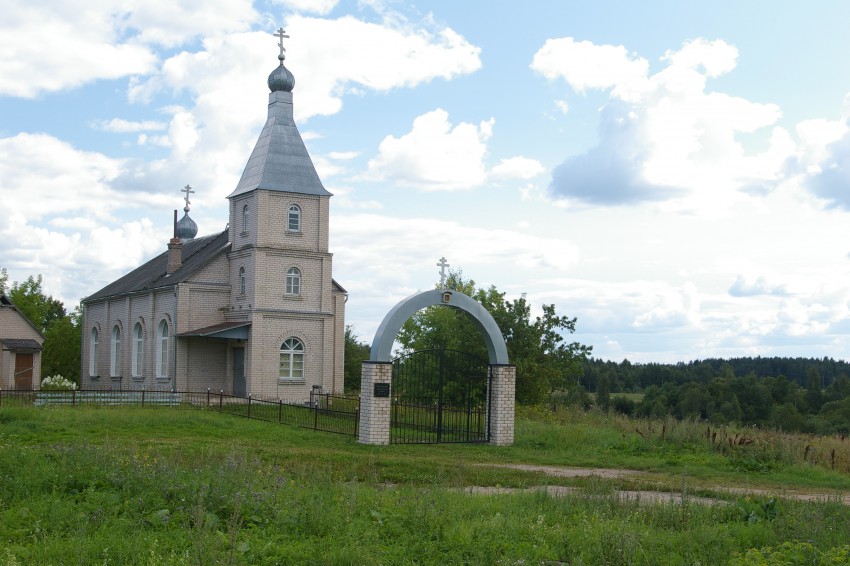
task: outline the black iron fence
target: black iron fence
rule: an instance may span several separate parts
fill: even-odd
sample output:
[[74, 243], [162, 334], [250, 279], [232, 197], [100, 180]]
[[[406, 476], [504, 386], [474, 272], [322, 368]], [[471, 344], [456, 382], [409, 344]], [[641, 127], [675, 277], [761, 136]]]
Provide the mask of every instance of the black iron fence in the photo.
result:
[[325, 393], [311, 392], [309, 400], [297, 402], [244, 397], [208, 390], [204, 392], [137, 389], [101, 389], [68, 391], [12, 390], [0, 390], [0, 408], [12, 406], [43, 406], [48, 405], [109, 407], [114, 406], [168, 407], [180, 409], [204, 409], [254, 419], [290, 425], [327, 432], [357, 436], [359, 421], [359, 398], [336, 395]]

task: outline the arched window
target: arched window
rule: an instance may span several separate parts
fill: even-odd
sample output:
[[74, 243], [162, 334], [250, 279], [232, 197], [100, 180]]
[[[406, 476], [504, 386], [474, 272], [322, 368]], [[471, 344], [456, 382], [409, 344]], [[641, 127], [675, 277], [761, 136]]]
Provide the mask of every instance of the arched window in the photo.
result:
[[293, 337], [285, 340], [281, 346], [280, 353], [280, 379], [287, 380], [304, 380], [304, 344], [298, 339]]
[[245, 204], [242, 209], [242, 232], [249, 232], [249, 208], [248, 204]]
[[294, 204], [289, 206], [288, 211], [288, 231], [294, 232], [298, 232], [301, 230], [300, 226], [301, 214], [301, 210], [299, 206]]
[[245, 271], [245, 267], [239, 267], [239, 294], [244, 295], [246, 291]]
[[300, 295], [301, 277], [301, 273], [298, 268], [292, 267], [286, 272], [286, 284], [285, 293], [288, 295]]
[[143, 354], [144, 350], [143, 345], [143, 332], [141, 324], [138, 321], [134, 326], [133, 332], [132, 353], [132, 365], [131, 372], [133, 377], [138, 377], [142, 375], [143, 361]]
[[121, 362], [120, 356], [121, 352], [121, 332], [119, 326], [115, 325], [113, 328], [111, 337], [110, 374], [112, 376], [120, 376]]
[[158, 330], [158, 344], [156, 358], [156, 364], [157, 368], [156, 372], [158, 378], [163, 378], [168, 376], [168, 347], [169, 337], [168, 324], [166, 320], [162, 320], [159, 325]]
[[98, 362], [98, 357], [99, 335], [97, 328], [92, 328], [90, 336], [89, 365], [89, 375], [93, 377], [98, 375], [98, 370], [97, 366]]

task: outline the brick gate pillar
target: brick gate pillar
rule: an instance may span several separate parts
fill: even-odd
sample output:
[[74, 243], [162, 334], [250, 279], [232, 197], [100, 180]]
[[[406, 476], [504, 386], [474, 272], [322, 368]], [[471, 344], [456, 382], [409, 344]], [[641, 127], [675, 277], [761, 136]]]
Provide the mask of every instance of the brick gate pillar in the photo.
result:
[[359, 437], [358, 442], [365, 444], [388, 445], [390, 440], [391, 394], [390, 390], [392, 374], [392, 362], [385, 362], [363, 361], [361, 368], [361, 385], [360, 408]]
[[492, 376], [491, 385], [489, 429], [489, 435], [490, 443], [501, 446], [514, 444], [515, 387], [516, 367], [512, 365], [491, 365]]

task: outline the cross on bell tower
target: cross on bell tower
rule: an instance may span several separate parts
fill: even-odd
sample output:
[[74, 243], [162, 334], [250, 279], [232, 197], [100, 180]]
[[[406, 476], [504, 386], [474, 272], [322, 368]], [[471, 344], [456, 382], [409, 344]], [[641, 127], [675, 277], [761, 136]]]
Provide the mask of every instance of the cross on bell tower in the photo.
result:
[[441, 257], [439, 263], [435, 264], [442, 269], [440, 269], [440, 288], [445, 290], [446, 286], [446, 268], [450, 266], [447, 262], [446, 257]]

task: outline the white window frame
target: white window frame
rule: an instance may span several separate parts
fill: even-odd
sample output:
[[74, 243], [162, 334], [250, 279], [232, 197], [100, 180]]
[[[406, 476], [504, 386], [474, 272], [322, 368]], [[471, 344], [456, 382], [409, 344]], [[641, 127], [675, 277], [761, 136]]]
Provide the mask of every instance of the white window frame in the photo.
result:
[[144, 335], [141, 323], [137, 322], [134, 326], [133, 331], [131, 375], [134, 377], [140, 377], [142, 374], [144, 349], [143, 345]]
[[245, 204], [242, 209], [242, 232], [249, 232], [249, 222], [250, 212], [249, 205]]
[[297, 204], [293, 204], [288, 207], [287, 228], [287, 232], [301, 232], [301, 208]]
[[291, 267], [286, 271], [285, 292], [286, 295], [299, 296], [301, 288], [301, 271], [296, 267]]
[[98, 375], [97, 369], [98, 359], [99, 337], [99, 333], [97, 327], [93, 327], [90, 334], [89, 369], [89, 376], [94, 377]]
[[118, 324], [113, 326], [111, 335], [110, 350], [110, 376], [119, 378], [121, 369], [121, 330]]
[[169, 330], [167, 321], [164, 319], [158, 324], [157, 335], [158, 343], [156, 353], [156, 374], [157, 378], [163, 378], [168, 377], [169, 349], [168, 350], [169, 340]]
[[305, 370], [304, 362], [305, 350], [304, 343], [299, 339], [295, 337], [290, 337], [283, 341], [280, 350], [280, 360], [279, 379], [283, 381], [305, 381]]

